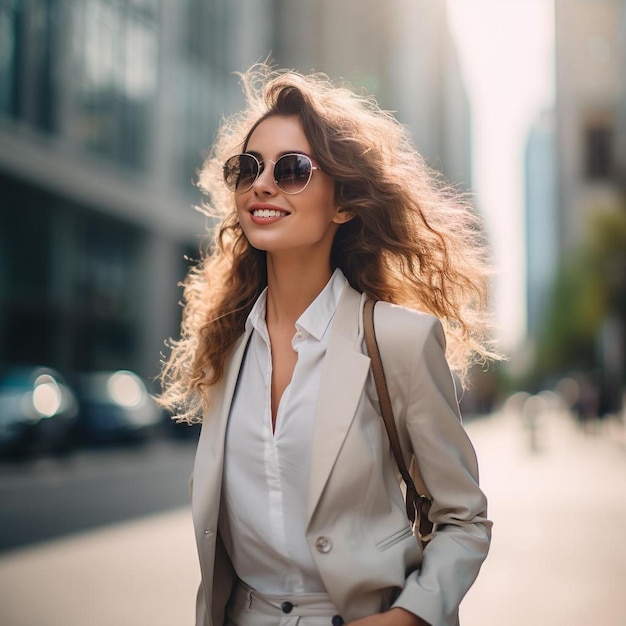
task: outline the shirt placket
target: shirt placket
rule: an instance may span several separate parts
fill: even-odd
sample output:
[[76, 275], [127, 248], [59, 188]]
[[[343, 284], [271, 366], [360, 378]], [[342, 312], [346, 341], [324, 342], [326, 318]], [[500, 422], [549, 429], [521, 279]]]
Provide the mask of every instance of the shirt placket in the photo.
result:
[[287, 555], [287, 542], [285, 534], [285, 527], [282, 483], [280, 473], [279, 452], [274, 432], [272, 432], [271, 407], [271, 383], [272, 369], [270, 345], [266, 329], [261, 334], [263, 340], [267, 373], [265, 383], [266, 393], [263, 414], [263, 431], [265, 472], [269, 497], [269, 516], [271, 532], [275, 547], [282, 555]]

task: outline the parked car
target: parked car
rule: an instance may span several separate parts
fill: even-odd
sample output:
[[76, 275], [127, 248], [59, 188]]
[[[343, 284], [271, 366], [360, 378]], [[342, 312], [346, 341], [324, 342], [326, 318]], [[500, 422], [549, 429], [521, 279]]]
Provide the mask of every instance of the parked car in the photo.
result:
[[47, 367], [2, 367], [0, 371], [0, 454], [20, 454], [32, 451], [56, 451], [64, 449], [70, 445], [78, 411], [77, 399], [73, 391], [61, 375], [54, 369]]
[[79, 415], [77, 425], [77, 433], [81, 441], [89, 443], [99, 443], [143, 440], [156, 431], [162, 422], [162, 412], [148, 392], [146, 384], [136, 373], [126, 370], [102, 371], [79, 374], [74, 380], [74, 386], [78, 394], [79, 406]]

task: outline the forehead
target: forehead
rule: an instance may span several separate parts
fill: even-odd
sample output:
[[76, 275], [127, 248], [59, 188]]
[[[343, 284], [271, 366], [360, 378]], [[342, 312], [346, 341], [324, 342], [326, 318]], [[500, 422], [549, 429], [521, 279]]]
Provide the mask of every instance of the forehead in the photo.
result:
[[310, 153], [311, 148], [297, 116], [284, 116], [274, 115], [262, 121], [254, 130], [250, 136], [246, 148], [247, 150], [257, 152], [266, 158], [272, 158], [278, 154], [290, 151], [299, 151]]

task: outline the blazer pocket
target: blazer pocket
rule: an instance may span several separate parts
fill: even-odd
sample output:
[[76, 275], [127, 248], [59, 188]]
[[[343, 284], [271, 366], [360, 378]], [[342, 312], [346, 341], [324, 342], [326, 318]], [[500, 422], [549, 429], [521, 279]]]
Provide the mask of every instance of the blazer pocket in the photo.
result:
[[384, 539], [376, 543], [376, 547], [381, 551], [383, 551], [391, 547], [409, 537], [415, 539], [411, 526], [406, 526], [390, 535]]

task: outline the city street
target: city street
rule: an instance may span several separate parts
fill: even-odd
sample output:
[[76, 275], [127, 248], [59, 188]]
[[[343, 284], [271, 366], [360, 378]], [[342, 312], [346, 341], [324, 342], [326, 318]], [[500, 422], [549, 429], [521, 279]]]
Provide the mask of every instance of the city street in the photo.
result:
[[[621, 425], [606, 424], [594, 434], [585, 434], [564, 414], [553, 411], [538, 417], [534, 432], [525, 427], [517, 413], [504, 411], [488, 418], [471, 421], [467, 424], [481, 461], [482, 483], [490, 498], [490, 515], [495, 522], [492, 549], [477, 582], [461, 607], [462, 626], [520, 626], [524, 625], [615, 626], [626, 624], [626, 542], [622, 536], [626, 523], [626, 449]], [[178, 626], [193, 623], [193, 606], [198, 573], [189, 509], [185, 506], [5, 552], [0, 555], [0, 625], [9, 626]]]
[[188, 505], [188, 482], [192, 467], [195, 442], [191, 440], [175, 440], [163, 438], [140, 444], [78, 449], [64, 456], [47, 456], [0, 464], [0, 552], [36, 542]]

